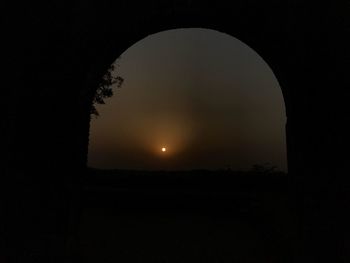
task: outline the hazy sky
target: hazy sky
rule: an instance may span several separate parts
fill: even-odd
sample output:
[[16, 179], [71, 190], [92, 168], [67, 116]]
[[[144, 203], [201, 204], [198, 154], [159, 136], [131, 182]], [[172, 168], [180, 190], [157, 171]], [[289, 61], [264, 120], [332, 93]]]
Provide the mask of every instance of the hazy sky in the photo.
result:
[[[118, 61], [117, 74], [125, 79], [122, 88], [115, 91], [115, 95], [97, 108], [100, 114], [98, 119], [93, 118], [91, 124], [89, 152], [89, 166], [101, 168], [140, 169], [190, 169], [203, 168], [214, 169], [227, 168], [247, 170], [254, 164], [269, 162], [286, 171], [285, 112], [282, 92], [272, 71], [257, 53], [238, 39], [217, 31], [202, 29], [178, 29], [161, 32], [150, 36], [136, 43], [123, 53]], [[166, 147], [166, 152], [162, 152], [162, 147]]]

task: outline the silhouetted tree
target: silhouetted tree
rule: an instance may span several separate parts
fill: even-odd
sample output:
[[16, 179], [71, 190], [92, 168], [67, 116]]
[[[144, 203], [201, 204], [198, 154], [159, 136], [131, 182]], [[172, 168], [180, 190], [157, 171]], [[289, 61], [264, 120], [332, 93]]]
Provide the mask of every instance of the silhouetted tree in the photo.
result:
[[269, 174], [279, 172], [275, 169], [277, 169], [277, 167], [272, 165], [269, 163], [265, 163], [263, 164], [257, 164], [253, 165], [251, 171], [256, 173], [263, 174]]
[[113, 73], [115, 69], [115, 64], [112, 64], [108, 69], [106, 73], [103, 77], [101, 81], [93, 99], [93, 103], [91, 109], [91, 114], [96, 116], [96, 117], [100, 116], [96, 108], [97, 103], [98, 104], [105, 104], [105, 99], [113, 96], [113, 87], [115, 87], [120, 88], [125, 80], [122, 77], [118, 76], [113, 76]]

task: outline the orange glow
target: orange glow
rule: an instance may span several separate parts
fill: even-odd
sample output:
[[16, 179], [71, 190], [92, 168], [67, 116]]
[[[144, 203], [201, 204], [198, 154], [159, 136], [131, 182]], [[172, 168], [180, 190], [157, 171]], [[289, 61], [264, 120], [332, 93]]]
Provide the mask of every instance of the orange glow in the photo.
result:
[[162, 152], [166, 152], [167, 149], [164, 147], [160, 150], [162, 150]]

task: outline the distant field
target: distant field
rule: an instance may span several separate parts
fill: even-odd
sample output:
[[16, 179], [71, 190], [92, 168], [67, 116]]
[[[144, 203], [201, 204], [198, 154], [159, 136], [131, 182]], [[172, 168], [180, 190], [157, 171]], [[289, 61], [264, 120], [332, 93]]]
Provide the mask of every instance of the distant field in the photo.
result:
[[247, 190], [282, 191], [287, 187], [287, 174], [280, 172], [265, 173], [223, 170], [212, 171], [208, 170], [178, 171], [148, 171], [126, 170], [104, 170], [90, 169], [88, 174], [84, 179], [86, 187], [94, 187], [98, 186], [107, 187], [112, 187], [143, 190], [146, 189], [183, 189], [200, 190], [208, 192], [222, 191], [227, 192]]
[[82, 197], [82, 216], [80, 226], [80, 239], [79, 252], [81, 256], [81, 262], [229, 262], [288, 262], [291, 244], [294, 240], [295, 226], [293, 215], [289, 208], [287, 178], [286, 174], [261, 174], [227, 171], [199, 171], [168, 172], [126, 171], [116, 170], [112, 171], [90, 170], [90, 174], [85, 179]]
[[[89, 197], [96, 196], [92, 199], [99, 199], [105, 197], [108, 202], [118, 201], [119, 206], [128, 207], [135, 205], [140, 208], [141, 206], [149, 207], [153, 205], [159, 205], [165, 208], [173, 205], [178, 208], [192, 205], [193, 208], [202, 207], [207, 208], [212, 207], [218, 209], [221, 207], [236, 205], [241, 206], [255, 205], [259, 202], [271, 205], [271, 199], [286, 200], [288, 191], [287, 175], [283, 173], [260, 174], [251, 172], [221, 171], [196, 170], [194, 171], [174, 171], [170, 172], [162, 171], [137, 171], [115, 170], [90, 170], [89, 175], [85, 178], [84, 185]], [[124, 204], [119, 201], [124, 199]]]

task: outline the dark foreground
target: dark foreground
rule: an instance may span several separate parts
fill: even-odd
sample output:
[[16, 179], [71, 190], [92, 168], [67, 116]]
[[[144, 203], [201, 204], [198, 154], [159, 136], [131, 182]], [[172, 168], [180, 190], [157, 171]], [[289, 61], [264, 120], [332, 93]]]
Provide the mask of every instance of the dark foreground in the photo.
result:
[[80, 220], [78, 252], [81, 262], [192, 262], [291, 262], [295, 241], [296, 223], [288, 201], [287, 175], [273, 174], [236, 173], [227, 171], [207, 172], [209, 171], [183, 172], [136, 172], [120, 171], [108, 172], [94, 171], [86, 178], [82, 198], [82, 215]]

